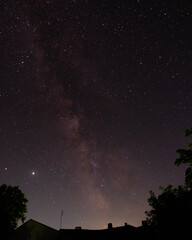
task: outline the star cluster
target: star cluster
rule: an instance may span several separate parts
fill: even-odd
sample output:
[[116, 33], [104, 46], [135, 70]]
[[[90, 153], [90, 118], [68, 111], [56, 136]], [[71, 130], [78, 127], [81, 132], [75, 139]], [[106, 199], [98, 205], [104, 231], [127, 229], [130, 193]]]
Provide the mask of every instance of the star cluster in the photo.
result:
[[132, 1], [114, 0], [93, 1], [81, 0], [14, 1], [10, 0], [0, 2], [1, 16], [0, 41], [0, 147], [0, 184], [19, 185], [29, 200], [27, 219], [32, 218], [55, 228], [59, 228], [60, 214], [63, 209], [63, 228], [72, 228], [80, 225], [85, 228], [105, 228], [108, 222], [112, 222], [116, 225], [121, 225], [125, 222], [138, 226], [145, 217], [144, 213], [148, 208], [147, 200], [149, 190], [158, 191], [159, 185], [182, 184], [184, 179], [182, 167], [176, 168], [174, 164], [176, 148], [185, 147], [184, 130], [191, 127], [192, 119], [192, 76], [191, 72], [192, 54], [191, 42], [192, 4], [188, 1], [164, 1], [136, 0]]

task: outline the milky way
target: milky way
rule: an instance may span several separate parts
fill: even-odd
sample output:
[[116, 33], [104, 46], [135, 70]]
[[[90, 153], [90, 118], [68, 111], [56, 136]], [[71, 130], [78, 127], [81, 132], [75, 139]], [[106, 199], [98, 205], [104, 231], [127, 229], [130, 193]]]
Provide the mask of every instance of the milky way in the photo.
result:
[[0, 2], [1, 16], [0, 43], [0, 142], [0, 184], [18, 185], [25, 194], [29, 201], [27, 219], [31, 218], [55, 228], [59, 228], [60, 214], [63, 209], [63, 228], [73, 228], [78, 225], [87, 228], [105, 228], [110, 221], [115, 225], [122, 225], [126, 222], [138, 226], [145, 217], [145, 212], [148, 208], [147, 200], [150, 189], [158, 191], [159, 185], [182, 184], [184, 180], [184, 169], [175, 167], [176, 149], [186, 146], [185, 129], [190, 128], [192, 121], [192, 76], [191, 72], [192, 54], [191, 41], [192, 5], [186, 1], [123, 1], [89, 1], [83, 0], [75, 1], [58, 1], [54, 0], [44, 1], [13, 1], [9, 0]]

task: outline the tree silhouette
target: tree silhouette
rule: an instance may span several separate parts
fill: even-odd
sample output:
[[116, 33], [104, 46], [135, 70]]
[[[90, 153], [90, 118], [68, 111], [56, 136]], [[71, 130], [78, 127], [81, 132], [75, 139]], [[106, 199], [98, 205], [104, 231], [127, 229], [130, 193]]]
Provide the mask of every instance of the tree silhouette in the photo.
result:
[[0, 186], [0, 233], [4, 235], [7, 234], [11, 233], [17, 226], [18, 221], [20, 220], [23, 222], [25, 219], [25, 214], [27, 211], [27, 205], [26, 205], [28, 201], [25, 197], [23, 193], [21, 191], [18, 186], [8, 186], [4, 184]]
[[[168, 185], [166, 188], [160, 187], [160, 190], [163, 192], [157, 197], [154, 192], [150, 190], [150, 196], [148, 200], [149, 205], [153, 208], [149, 211], [146, 211], [147, 218], [146, 221], [147, 224], [158, 230], [159, 234], [165, 236], [169, 235], [173, 237], [174, 236], [178, 237], [189, 236], [191, 226], [192, 216], [192, 143], [188, 144], [188, 149], [179, 149], [176, 151], [179, 155], [179, 159], [176, 159], [175, 163], [178, 167], [182, 163], [190, 165], [186, 170], [185, 175], [185, 186], [180, 185], [175, 188], [171, 185]], [[192, 129], [186, 131], [186, 136], [189, 137], [192, 133]]]
[[[180, 158], [176, 159], [175, 163], [178, 167], [181, 164], [189, 164], [189, 166], [186, 170], [185, 175], [185, 185], [190, 188], [192, 188], [192, 143], [191, 141], [188, 145], [188, 149], [179, 149], [176, 151], [179, 155], [179, 157]], [[192, 135], [192, 128], [186, 130], [185, 136], [188, 137], [191, 135]]]

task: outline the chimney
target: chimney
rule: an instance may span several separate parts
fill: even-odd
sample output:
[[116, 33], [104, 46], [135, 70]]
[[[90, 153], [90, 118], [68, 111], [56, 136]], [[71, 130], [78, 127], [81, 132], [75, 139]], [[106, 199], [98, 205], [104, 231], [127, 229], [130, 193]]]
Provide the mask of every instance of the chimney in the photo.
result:
[[112, 229], [113, 228], [112, 223], [108, 223], [108, 229]]

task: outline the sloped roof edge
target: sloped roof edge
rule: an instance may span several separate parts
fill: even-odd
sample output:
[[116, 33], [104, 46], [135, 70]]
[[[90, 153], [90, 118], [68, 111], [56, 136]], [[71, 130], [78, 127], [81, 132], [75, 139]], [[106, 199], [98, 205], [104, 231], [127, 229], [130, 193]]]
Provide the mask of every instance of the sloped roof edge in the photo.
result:
[[31, 219], [28, 220], [23, 224], [16, 229], [18, 229], [27, 224], [33, 222], [31, 223], [39, 224], [46, 227], [56, 231], [58, 231], [58, 230], [48, 226], [35, 220]]

